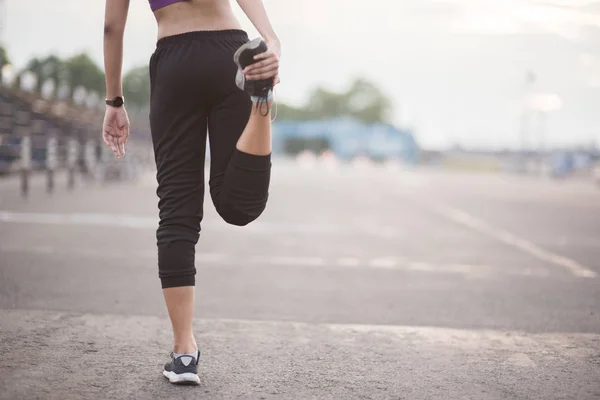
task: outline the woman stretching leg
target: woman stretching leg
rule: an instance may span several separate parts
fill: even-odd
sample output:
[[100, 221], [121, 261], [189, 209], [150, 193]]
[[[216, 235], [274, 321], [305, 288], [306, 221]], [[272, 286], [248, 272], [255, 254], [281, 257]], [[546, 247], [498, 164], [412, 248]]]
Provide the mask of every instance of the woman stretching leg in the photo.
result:
[[[211, 198], [218, 213], [227, 223], [242, 226], [254, 221], [264, 211], [268, 197], [271, 163], [271, 107], [273, 86], [278, 83], [280, 44], [271, 26], [261, 0], [236, 0], [263, 38], [250, 41], [234, 16], [228, 0], [149, 0], [158, 25], [158, 43], [150, 61], [151, 96], [150, 101], [150, 124], [157, 170], [159, 218], [157, 237], [159, 276], [174, 335], [172, 360], [165, 365], [163, 373], [172, 383], [198, 383], [197, 366], [200, 354], [194, 337], [192, 325], [194, 307], [195, 265], [195, 246], [199, 238], [200, 226], [203, 215], [205, 150], [208, 136], [211, 152], [209, 185]], [[129, 133], [129, 123], [122, 95], [123, 38], [130, 0], [106, 0], [104, 39], [107, 105], [103, 128], [103, 140], [118, 157], [123, 157]]]

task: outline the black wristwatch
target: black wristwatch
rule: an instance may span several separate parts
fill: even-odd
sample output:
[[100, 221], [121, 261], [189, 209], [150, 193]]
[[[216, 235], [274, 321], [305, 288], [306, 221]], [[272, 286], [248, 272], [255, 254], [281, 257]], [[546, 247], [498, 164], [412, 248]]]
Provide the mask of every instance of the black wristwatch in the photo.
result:
[[110, 100], [111, 99], [106, 99], [105, 101], [106, 105], [107, 105], [114, 107], [118, 107], [116, 108], [123, 106], [124, 102], [124, 98], [120, 96], [116, 96], [114, 99]]

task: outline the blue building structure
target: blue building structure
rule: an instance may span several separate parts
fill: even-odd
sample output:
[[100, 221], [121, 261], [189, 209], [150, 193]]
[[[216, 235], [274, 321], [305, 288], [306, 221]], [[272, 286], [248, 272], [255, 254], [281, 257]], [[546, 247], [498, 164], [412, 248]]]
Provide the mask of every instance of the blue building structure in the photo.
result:
[[273, 125], [273, 152], [278, 153], [293, 153], [305, 148], [311, 148], [318, 151], [327, 149], [331, 151], [342, 160], [349, 160], [355, 157], [364, 156], [376, 160], [396, 159], [411, 164], [416, 163], [418, 159], [419, 149], [411, 131], [398, 129], [392, 125], [379, 123], [375, 124], [367, 124], [353, 118], [343, 117], [331, 119], [308, 121], [276, 121]]

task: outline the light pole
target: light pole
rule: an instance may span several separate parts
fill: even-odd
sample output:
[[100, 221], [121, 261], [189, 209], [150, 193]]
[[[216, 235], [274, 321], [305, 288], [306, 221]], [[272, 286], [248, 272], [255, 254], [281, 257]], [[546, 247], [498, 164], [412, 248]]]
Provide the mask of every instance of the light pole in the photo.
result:
[[524, 154], [527, 149], [527, 142], [528, 138], [530, 117], [529, 100], [533, 86], [536, 80], [536, 75], [530, 70], [526, 72], [524, 89], [523, 98], [523, 107], [522, 111], [520, 129], [521, 149]]
[[547, 133], [549, 113], [562, 109], [562, 99], [557, 94], [551, 93], [537, 93], [530, 96], [528, 103], [530, 109], [534, 112], [537, 117], [538, 126], [537, 133], [537, 145], [539, 174], [542, 172], [543, 161], [546, 155], [547, 149]]

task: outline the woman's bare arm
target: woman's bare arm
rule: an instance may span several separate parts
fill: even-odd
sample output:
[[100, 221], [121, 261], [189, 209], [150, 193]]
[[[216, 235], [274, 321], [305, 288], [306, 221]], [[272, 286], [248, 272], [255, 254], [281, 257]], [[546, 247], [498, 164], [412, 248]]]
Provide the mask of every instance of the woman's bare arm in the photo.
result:
[[[113, 99], [117, 96], [122, 96], [122, 71], [123, 49], [123, 39], [129, 6], [129, 0], [106, 0], [105, 13], [104, 36], [104, 59], [106, 82], [106, 95], [107, 99]], [[129, 135], [129, 120], [124, 106], [120, 107], [107, 106], [106, 108], [102, 132], [104, 143], [110, 147], [118, 158], [125, 156], [125, 148]]]
[[278, 43], [278, 39], [272, 27], [263, 4], [262, 0], [237, 0], [237, 2], [254, 26], [259, 32], [262, 38], [268, 43]]
[[130, 1], [128, 0], [106, 0], [105, 12], [104, 35], [104, 62], [106, 78], [106, 92], [107, 98], [111, 99], [117, 96], [122, 96], [122, 71], [123, 49], [123, 39]]
[[268, 47], [268, 51], [254, 57], [257, 62], [247, 67], [244, 71], [247, 79], [254, 80], [264, 79], [273, 77], [275, 85], [279, 83], [279, 58], [281, 55], [281, 46], [279, 40], [272, 27], [263, 4], [262, 0], [237, 0], [238, 4], [266, 42]]

